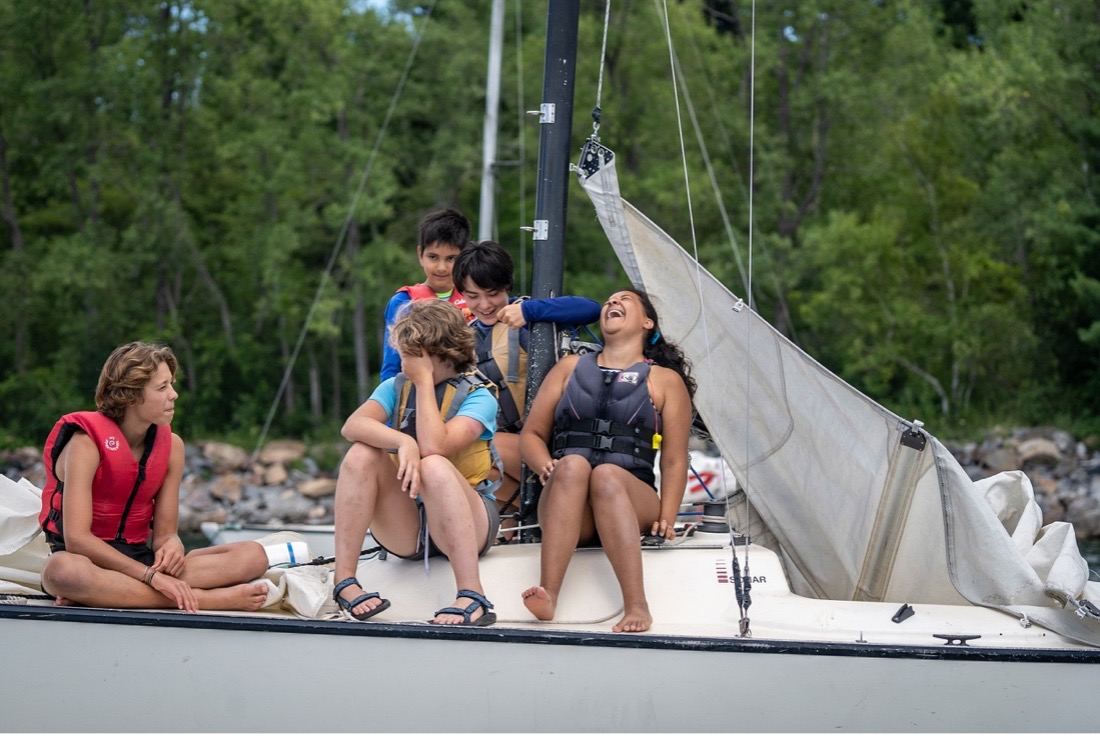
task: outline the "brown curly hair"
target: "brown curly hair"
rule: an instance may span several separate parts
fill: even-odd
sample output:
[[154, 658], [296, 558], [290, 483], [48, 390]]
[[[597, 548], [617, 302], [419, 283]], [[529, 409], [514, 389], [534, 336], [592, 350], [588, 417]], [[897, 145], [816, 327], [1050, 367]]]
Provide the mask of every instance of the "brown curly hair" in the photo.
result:
[[390, 331], [390, 345], [399, 351], [415, 354], [424, 353], [437, 356], [450, 362], [457, 371], [462, 372], [473, 368], [476, 358], [474, 333], [466, 324], [462, 311], [448, 302], [438, 299], [422, 299], [411, 302], [401, 310]]
[[95, 398], [97, 411], [117, 421], [123, 418], [126, 408], [138, 403], [145, 387], [162, 362], [168, 365], [174, 380], [178, 366], [177, 360], [171, 349], [165, 345], [135, 341], [116, 348], [104, 364], [98, 382]]

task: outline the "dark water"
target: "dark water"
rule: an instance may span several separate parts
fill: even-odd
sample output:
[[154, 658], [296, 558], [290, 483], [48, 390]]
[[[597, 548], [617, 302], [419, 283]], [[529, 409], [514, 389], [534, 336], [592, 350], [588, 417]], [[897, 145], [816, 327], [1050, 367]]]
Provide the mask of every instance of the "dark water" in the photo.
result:
[[1100, 539], [1095, 539], [1086, 541], [1079, 541], [1080, 551], [1088, 563], [1090, 568], [1100, 574]]

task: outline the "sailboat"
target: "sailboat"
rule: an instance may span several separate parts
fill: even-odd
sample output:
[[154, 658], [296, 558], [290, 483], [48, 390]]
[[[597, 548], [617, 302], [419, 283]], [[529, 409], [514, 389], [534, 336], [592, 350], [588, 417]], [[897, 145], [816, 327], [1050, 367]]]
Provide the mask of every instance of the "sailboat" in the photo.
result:
[[[1042, 526], [1025, 476], [1010, 474], [972, 484], [949, 452], [917, 422], [900, 418], [847, 385], [779, 334], [621, 196], [613, 151], [592, 140], [576, 164], [604, 231], [633, 282], [658, 298], [664, 328], [697, 365], [699, 410], [720, 452], [736, 473], [741, 488], [671, 543], [643, 548], [644, 578], [655, 626], [641, 635], [610, 633], [622, 605], [613, 572], [600, 549], [578, 549], [552, 623], [533, 620], [519, 594], [538, 578], [539, 544], [505, 544], [481, 558], [481, 576], [499, 619], [492, 628], [452, 628], [425, 623], [427, 613], [453, 601], [453, 578], [445, 561], [424, 562], [367, 556], [358, 575], [391, 598], [392, 608], [364, 623], [338, 618], [330, 599], [331, 575], [323, 564], [272, 571], [273, 606], [251, 615], [54, 607], [30, 594], [0, 602], [0, 630], [7, 664], [0, 675], [5, 727], [18, 731], [973, 731], [1096, 731], [1094, 699], [1100, 676], [1100, 596], [1065, 525]], [[559, 289], [565, 192], [569, 165], [572, 75], [579, 1], [555, 0], [549, 6], [536, 230], [535, 296]], [[33, 558], [40, 540], [24, 525], [23, 538], [0, 548], [0, 565], [33, 591], [33, 572], [13, 557]], [[35, 508], [33, 489], [1, 493], [19, 527], [18, 505]], [[723, 381], [708, 380], [708, 365], [723, 365]]]

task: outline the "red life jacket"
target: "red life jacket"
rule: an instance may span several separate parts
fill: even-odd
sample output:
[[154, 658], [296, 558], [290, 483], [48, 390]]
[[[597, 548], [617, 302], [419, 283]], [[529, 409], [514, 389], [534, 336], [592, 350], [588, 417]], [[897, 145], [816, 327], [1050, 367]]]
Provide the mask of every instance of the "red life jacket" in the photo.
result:
[[[403, 292], [409, 294], [411, 300], [417, 300], [435, 298], [439, 298], [434, 290], [425, 283], [419, 283], [408, 286], [404, 286], [398, 289], [396, 293]], [[468, 308], [466, 300], [458, 290], [453, 288], [450, 296], [445, 300], [451, 303], [462, 311], [467, 323], [471, 322], [474, 319], [472, 311]]]
[[146, 437], [143, 455], [140, 461], [136, 461], [118, 423], [101, 413], [88, 411], [67, 414], [56, 423], [45, 444], [43, 460], [47, 475], [39, 521], [43, 529], [63, 537], [62, 520], [62, 507], [64, 484], [57, 476], [55, 465], [60, 454], [76, 432], [83, 431], [91, 437], [99, 451], [100, 461], [92, 483], [92, 518], [91, 532], [100, 539], [135, 544], [144, 543], [149, 536], [154, 507], [153, 500], [165, 481], [171, 449], [171, 428], [166, 425], [151, 425]]

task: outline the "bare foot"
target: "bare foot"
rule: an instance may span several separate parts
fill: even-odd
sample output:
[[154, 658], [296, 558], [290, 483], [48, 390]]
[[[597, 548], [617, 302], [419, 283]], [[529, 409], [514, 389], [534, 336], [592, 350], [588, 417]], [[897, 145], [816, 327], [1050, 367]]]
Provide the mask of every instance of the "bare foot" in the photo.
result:
[[624, 611], [624, 616], [612, 629], [613, 632], [643, 632], [648, 630], [652, 623], [652, 618], [649, 611], [648, 606], [644, 605], [631, 607]]
[[[361, 616], [383, 604], [384, 600], [380, 597], [374, 597], [367, 600], [351, 609], [350, 613], [354, 616]], [[339, 593], [339, 597], [344, 600], [349, 602], [360, 596], [367, 592], [366, 590], [356, 584], [352, 584]], [[352, 588], [357, 588], [358, 592], [348, 593]]]
[[[435, 616], [432, 623], [446, 625], [465, 624], [465, 618], [462, 614], [440, 613]], [[461, 596], [453, 603], [451, 607], [462, 609], [466, 609], [470, 604], [475, 602], [472, 598]], [[484, 608], [480, 606], [476, 606], [470, 616], [470, 625], [476, 622], [487, 613]]]
[[77, 604], [73, 601], [62, 596], [59, 595], [55, 597], [54, 606], [73, 606]]
[[545, 621], [552, 620], [554, 616], [556, 605], [556, 599], [547, 591], [541, 586], [536, 586], [528, 589], [522, 593], [523, 602], [527, 609], [535, 615], [537, 619]]
[[268, 586], [264, 583], [244, 583], [239, 585], [202, 591], [196, 590], [199, 597], [199, 608], [206, 610], [230, 610], [253, 611], [261, 609], [266, 601]]

